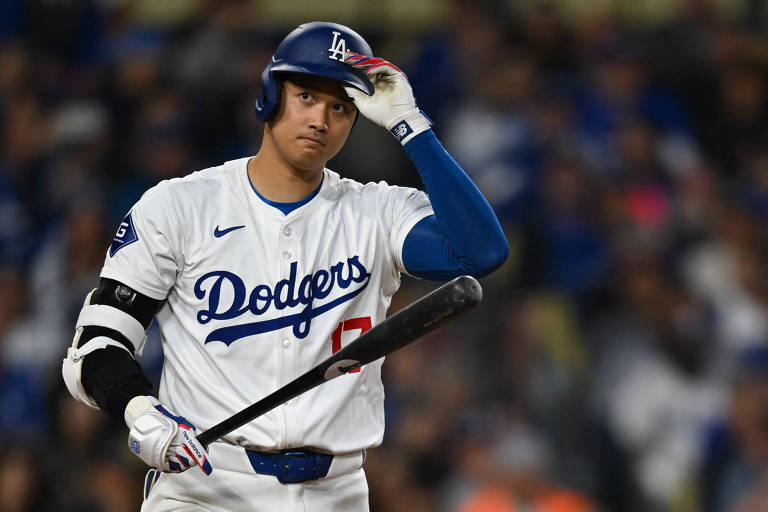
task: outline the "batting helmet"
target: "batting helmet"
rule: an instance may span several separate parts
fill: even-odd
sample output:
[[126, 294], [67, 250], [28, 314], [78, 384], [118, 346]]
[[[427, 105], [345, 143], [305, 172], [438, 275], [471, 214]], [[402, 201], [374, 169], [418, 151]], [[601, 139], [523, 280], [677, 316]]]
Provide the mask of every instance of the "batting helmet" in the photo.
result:
[[374, 90], [373, 85], [363, 71], [344, 64], [345, 53], [349, 50], [365, 55], [372, 55], [371, 47], [358, 33], [343, 25], [327, 22], [310, 22], [299, 26], [284, 38], [261, 75], [261, 89], [255, 104], [256, 117], [263, 122], [275, 111], [275, 107], [279, 105], [282, 83], [278, 75], [284, 73], [299, 73], [319, 76], [336, 80], [372, 95]]

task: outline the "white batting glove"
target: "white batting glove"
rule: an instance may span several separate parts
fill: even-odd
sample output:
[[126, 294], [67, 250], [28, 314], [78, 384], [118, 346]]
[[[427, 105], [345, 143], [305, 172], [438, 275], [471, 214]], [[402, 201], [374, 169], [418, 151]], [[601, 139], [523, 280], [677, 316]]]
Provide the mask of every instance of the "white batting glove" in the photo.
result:
[[348, 50], [345, 57], [345, 63], [355, 68], [364, 70], [374, 86], [374, 92], [371, 97], [356, 88], [344, 87], [348, 95], [353, 99], [358, 110], [367, 118], [376, 124], [388, 129], [403, 145], [417, 135], [429, 129], [432, 123], [417, 107], [413, 92], [405, 74], [395, 65], [383, 59], [362, 55]]
[[174, 415], [161, 405], [158, 400], [150, 396], [136, 396], [128, 403], [124, 415], [126, 423], [130, 429], [128, 441], [129, 449], [150, 466], [165, 472], [180, 473], [195, 465], [199, 466], [207, 476], [213, 471], [206, 451], [197, 440], [195, 435], [196, 427], [183, 417]]

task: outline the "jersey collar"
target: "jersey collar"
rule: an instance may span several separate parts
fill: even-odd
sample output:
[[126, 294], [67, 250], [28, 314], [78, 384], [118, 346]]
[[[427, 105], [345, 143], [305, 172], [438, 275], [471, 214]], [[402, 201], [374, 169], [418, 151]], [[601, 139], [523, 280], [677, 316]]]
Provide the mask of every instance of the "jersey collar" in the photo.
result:
[[[280, 221], [289, 217], [293, 218], [298, 215], [303, 215], [308, 212], [316, 209], [316, 205], [327, 202], [322, 198], [328, 194], [328, 188], [333, 180], [329, 179], [329, 173], [334, 174], [327, 169], [323, 169], [323, 177], [320, 185], [308, 196], [296, 202], [288, 203], [282, 203], [268, 200], [256, 191], [248, 177], [247, 170], [247, 164], [251, 157], [247, 157], [242, 159], [236, 169], [236, 175], [241, 184], [241, 189], [244, 193], [245, 202], [257, 210], [262, 212], [268, 216]], [[279, 206], [288, 206], [284, 209], [289, 213], [284, 213], [283, 209]]]
[[[306, 197], [297, 201], [291, 202], [280, 202], [269, 200], [258, 192], [253, 185], [250, 179], [247, 180], [255, 194], [265, 203], [277, 209], [287, 216], [288, 215], [295, 210], [311, 201], [319, 192], [325, 180], [325, 175], [323, 175], [320, 185]], [[246, 180], [247, 178], [247, 170], [246, 172]]]

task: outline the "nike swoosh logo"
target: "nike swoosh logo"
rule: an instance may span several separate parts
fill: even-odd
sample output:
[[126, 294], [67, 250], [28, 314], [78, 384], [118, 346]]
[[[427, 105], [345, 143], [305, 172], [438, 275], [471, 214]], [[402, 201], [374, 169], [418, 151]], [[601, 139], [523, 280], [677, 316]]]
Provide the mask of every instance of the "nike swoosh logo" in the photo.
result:
[[281, 59], [275, 59], [274, 54], [271, 59], [273, 61], [271, 62], [277, 63], [283, 60]]
[[244, 225], [236, 226], [235, 226], [221, 230], [220, 230], [218, 225], [214, 228], [214, 233], [213, 233], [216, 238], [219, 238], [227, 234], [232, 231], [245, 227]]

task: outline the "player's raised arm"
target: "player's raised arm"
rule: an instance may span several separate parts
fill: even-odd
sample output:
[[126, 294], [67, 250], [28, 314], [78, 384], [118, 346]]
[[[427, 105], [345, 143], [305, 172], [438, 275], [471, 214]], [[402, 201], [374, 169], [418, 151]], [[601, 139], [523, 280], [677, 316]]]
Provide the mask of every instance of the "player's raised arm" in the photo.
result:
[[418, 108], [411, 88], [406, 76], [397, 66], [383, 59], [348, 52], [345, 61], [348, 65], [365, 71], [375, 88], [374, 94], [369, 96], [351, 87], [345, 89], [361, 113], [374, 123], [387, 129], [403, 146], [418, 170], [426, 188], [435, 214], [422, 219], [411, 230], [404, 241], [402, 257], [405, 267], [413, 275], [429, 279], [444, 280], [463, 274], [483, 276], [498, 268], [507, 258], [509, 247], [501, 227], [490, 205], [469, 177], [458, 164], [445, 150], [431, 129], [431, 122]]

